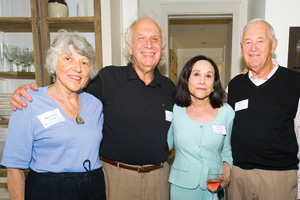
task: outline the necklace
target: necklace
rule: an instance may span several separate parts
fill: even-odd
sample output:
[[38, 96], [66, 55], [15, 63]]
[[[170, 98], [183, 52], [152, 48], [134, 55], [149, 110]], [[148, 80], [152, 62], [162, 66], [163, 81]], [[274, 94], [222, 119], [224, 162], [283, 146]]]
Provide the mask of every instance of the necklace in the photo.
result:
[[69, 103], [66, 103], [58, 93], [55, 86], [54, 86], [56, 93], [59, 98], [60, 99], [73, 111], [76, 115], [76, 123], [79, 124], [84, 124], [84, 120], [80, 117], [78, 113], [71, 108], [68, 104]]

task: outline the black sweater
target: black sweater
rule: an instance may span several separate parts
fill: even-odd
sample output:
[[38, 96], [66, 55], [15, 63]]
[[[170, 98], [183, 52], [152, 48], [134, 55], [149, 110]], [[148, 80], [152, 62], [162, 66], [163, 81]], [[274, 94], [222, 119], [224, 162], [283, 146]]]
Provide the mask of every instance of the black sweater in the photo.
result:
[[248, 99], [249, 101], [247, 109], [236, 111], [235, 119], [232, 132], [232, 144], [233, 164], [244, 169], [251, 169], [256, 168], [270, 170], [283, 170], [298, 169], [297, 165], [299, 161], [297, 157], [298, 147], [294, 129], [294, 119], [296, 115], [300, 93], [300, 73], [281, 67], [280, 66], [271, 78], [261, 85], [257, 86], [249, 79], [248, 74], [244, 75], [239, 75], [230, 81], [228, 88], [228, 100], [233, 109], [235, 108], [235, 103], [244, 100]]

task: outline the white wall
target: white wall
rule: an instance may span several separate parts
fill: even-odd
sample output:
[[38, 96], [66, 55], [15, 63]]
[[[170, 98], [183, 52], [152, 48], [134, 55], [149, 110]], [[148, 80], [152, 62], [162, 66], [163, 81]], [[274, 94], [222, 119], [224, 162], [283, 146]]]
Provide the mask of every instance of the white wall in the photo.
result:
[[[122, 26], [123, 28], [122, 21], [122, 17], [123, 12], [122, 7], [122, 1], [120, 0], [115, 0], [113, 1], [107, 0], [110, 4], [110, 9], [111, 11], [109, 24], [111, 28], [110, 33], [108, 32], [104, 32], [103, 30], [103, 36], [107, 35], [110, 39], [109, 42], [110, 40], [112, 46], [111, 53], [111, 58], [112, 58], [111, 62], [107, 64], [103, 66], [114, 65], [119, 66], [123, 62], [121, 61], [122, 55], [122, 46], [123, 48], [122, 41]], [[103, 44], [103, 52], [109, 51], [108, 50], [108, 49]], [[107, 9], [109, 8], [104, 8]]]
[[130, 26], [131, 22], [132, 22], [136, 19], [138, 7], [138, 0], [122, 0], [123, 2], [123, 21], [122, 26], [123, 24], [122, 35], [122, 46], [123, 44], [122, 53], [122, 58], [123, 64], [126, 64], [126, 62], [124, 58], [123, 49], [125, 46], [123, 38], [124, 38], [123, 35], [124, 34], [126, 29]]
[[112, 64], [112, 57], [113, 53], [112, 46], [112, 34], [111, 13], [113, 12], [110, 3], [111, 3], [110, 0], [101, 0], [101, 20], [102, 40], [102, 53], [103, 63], [103, 67]]
[[250, 19], [259, 18], [264, 19], [265, 17], [266, 1], [267, 0], [252, 0], [248, 1], [248, 21], [252, 20]]
[[275, 54], [276, 58], [280, 65], [287, 66], [288, 60], [288, 55], [289, 33], [289, 26], [300, 26], [300, 0], [291, 0], [287, 1], [277, 0], [266, 0], [266, 9], [265, 20], [269, 22], [273, 27], [275, 31], [276, 38], [278, 39], [278, 45]]

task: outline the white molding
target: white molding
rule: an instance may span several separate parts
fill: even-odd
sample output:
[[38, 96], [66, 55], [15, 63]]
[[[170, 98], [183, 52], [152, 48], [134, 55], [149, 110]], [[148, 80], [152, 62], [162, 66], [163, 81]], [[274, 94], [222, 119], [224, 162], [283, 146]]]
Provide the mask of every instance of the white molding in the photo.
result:
[[231, 1], [176, 1], [178, 2], [174, 1], [162, 1], [161, 0], [160, 5], [179, 5], [196, 4], [241, 4], [241, 0], [233, 0]]
[[102, 40], [102, 52], [103, 66], [101, 67], [104, 67], [108, 65], [111, 65], [112, 61], [112, 49], [111, 26], [111, 11], [110, 0], [101, 0], [101, 20]]

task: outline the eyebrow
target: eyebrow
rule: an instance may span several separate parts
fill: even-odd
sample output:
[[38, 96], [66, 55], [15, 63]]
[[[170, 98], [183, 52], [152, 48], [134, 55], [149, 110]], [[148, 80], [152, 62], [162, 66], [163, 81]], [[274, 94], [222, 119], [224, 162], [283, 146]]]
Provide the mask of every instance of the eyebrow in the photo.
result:
[[[256, 39], [264, 39], [266, 37], [262, 36], [260, 36]], [[250, 38], [244, 38], [244, 41], [251, 40]]]
[[[201, 72], [202, 74], [201, 70], [192, 70], [192, 72]], [[211, 71], [210, 71], [205, 72], [208, 73], [215, 73]]]
[[[145, 36], [147, 34], [142, 33], [138, 33], [140, 34], [137, 34], [137, 37], [141, 36]], [[154, 34], [156, 35], [149, 36], [152, 37], [156, 37], [161, 38], [160, 35]]]

